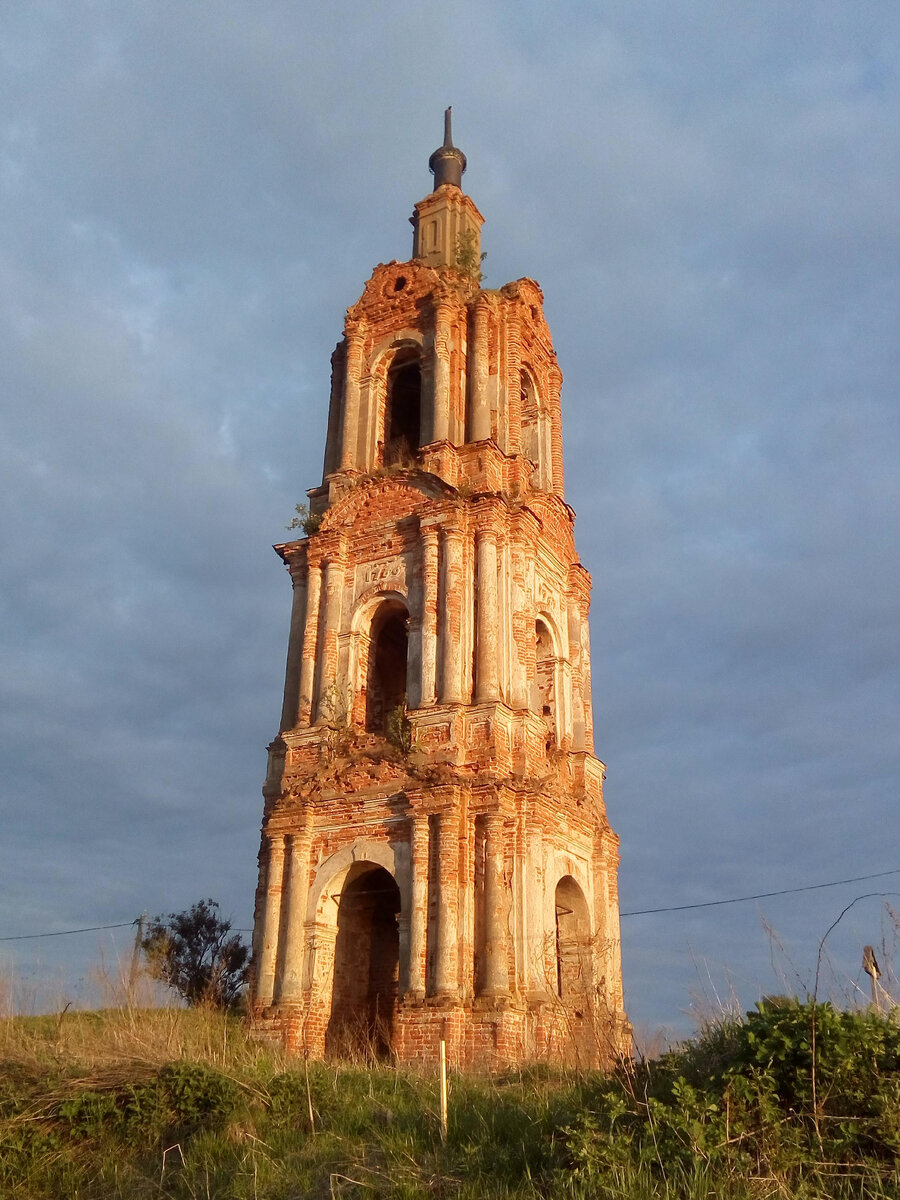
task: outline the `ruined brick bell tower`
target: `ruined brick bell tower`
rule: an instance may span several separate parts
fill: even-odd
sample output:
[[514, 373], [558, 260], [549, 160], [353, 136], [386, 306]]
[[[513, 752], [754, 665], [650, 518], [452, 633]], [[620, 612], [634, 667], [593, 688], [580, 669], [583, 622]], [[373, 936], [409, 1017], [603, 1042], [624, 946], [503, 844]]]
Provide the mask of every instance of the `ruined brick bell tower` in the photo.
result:
[[617, 880], [618, 846], [602, 801], [603, 764], [593, 754], [588, 617], [591, 582], [574, 549], [574, 513], [564, 501], [559, 370], [537, 283], [525, 277], [496, 290], [480, 287], [482, 215], [460, 186], [467, 159], [452, 143], [448, 109], [444, 143], [429, 159], [435, 189], [415, 206], [412, 259], [376, 267], [359, 300], [347, 312], [343, 338], [334, 352], [323, 483], [311, 491], [306, 537], [275, 547], [292, 576], [293, 598], [281, 731], [270, 748], [255, 916], [253, 1014], [256, 1030], [304, 1053], [391, 1053], [401, 1060], [432, 1060], [445, 1038], [451, 1062], [486, 1066], [543, 1057], [601, 1063], [630, 1048], [621, 981]]

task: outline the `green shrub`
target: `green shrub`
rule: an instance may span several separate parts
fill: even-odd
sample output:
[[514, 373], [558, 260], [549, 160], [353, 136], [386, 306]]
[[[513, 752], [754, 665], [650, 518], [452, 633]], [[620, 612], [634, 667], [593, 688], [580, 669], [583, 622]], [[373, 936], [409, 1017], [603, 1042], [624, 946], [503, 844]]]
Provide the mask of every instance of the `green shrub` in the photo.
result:
[[275, 1076], [268, 1084], [268, 1115], [270, 1123], [276, 1128], [309, 1128], [309, 1097], [306, 1077], [298, 1072], [284, 1072]]
[[240, 1102], [240, 1089], [234, 1080], [204, 1065], [176, 1062], [167, 1065], [159, 1073], [158, 1080], [176, 1124], [188, 1130], [199, 1128], [215, 1128], [225, 1124], [235, 1114]]
[[88, 1138], [97, 1137], [108, 1131], [119, 1123], [119, 1110], [115, 1093], [86, 1090], [61, 1103], [58, 1115], [70, 1136], [77, 1138]]
[[732, 1177], [780, 1178], [797, 1188], [814, 1176], [825, 1189], [820, 1195], [838, 1195], [821, 1181], [872, 1177], [897, 1182], [896, 1157], [900, 1141], [900, 1026], [874, 1012], [841, 1012], [830, 1005], [779, 998], [761, 1001], [743, 1022], [727, 1022], [657, 1062], [584, 1086], [583, 1108], [566, 1123], [562, 1143], [577, 1177], [588, 1180], [632, 1164], [666, 1179], [674, 1169], [687, 1177], [698, 1162]]

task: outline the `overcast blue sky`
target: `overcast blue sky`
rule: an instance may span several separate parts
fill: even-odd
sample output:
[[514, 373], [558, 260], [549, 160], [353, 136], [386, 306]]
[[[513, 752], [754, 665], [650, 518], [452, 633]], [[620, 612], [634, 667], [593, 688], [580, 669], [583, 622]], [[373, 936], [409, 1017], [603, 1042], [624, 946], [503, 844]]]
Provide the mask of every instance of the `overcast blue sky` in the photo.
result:
[[[239, 926], [250, 925], [266, 746], [278, 726], [291, 587], [271, 547], [321, 470], [332, 347], [374, 264], [410, 255], [412, 205], [431, 189], [426, 160], [441, 139], [443, 107], [453, 104], [455, 138], [470, 160], [464, 184], [483, 212], [488, 287], [528, 274], [540, 281], [562, 369], [567, 484], [581, 557], [594, 576], [592, 620], [597, 752], [608, 765], [607, 808], [622, 842], [621, 895], [624, 912], [726, 898], [900, 869], [898, 846], [898, 399], [900, 7], [882, 0], [664, 0], [542, 4], [459, 0], [454, 5], [138, 0], [0, 4], [0, 553], [2, 557], [0, 937], [118, 922], [216, 897]], [[811, 985], [819, 940], [847, 903], [865, 892], [900, 892], [897, 876], [752, 903], [622, 919], [627, 1007], [640, 1032], [690, 1029], [691, 1010]], [[129, 947], [130, 930], [0, 945], [0, 967], [29, 1003], [92, 998], [91, 965]], [[893, 948], [895, 922], [876, 896], [856, 904], [829, 939], [822, 987], [853, 997], [864, 942]]]

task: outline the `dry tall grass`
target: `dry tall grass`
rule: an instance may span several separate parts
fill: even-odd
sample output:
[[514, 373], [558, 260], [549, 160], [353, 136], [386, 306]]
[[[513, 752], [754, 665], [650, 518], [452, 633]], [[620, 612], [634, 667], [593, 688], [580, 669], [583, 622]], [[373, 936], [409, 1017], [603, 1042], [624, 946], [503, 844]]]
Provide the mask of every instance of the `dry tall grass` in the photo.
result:
[[88, 1087], [94, 1078], [109, 1082], [117, 1073], [132, 1080], [151, 1074], [167, 1063], [180, 1060], [205, 1063], [227, 1073], [242, 1073], [262, 1065], [278, 1070], [284, 1065], [281, 1051], [253, 1039], [243, 1019], [209, 1008], [188, 1009], [175, 1003], [153, 979], [143, 976], [131, 987], [111, 976], [102, 978], [103, 1009], [74, 1012], [67, 1003], [56, 1013], [39, 1016], [10, 1014], [8, 998], [16, 993], [11, 981], [0, 982], [0, 1062], [31, 1076], [48, 1071]]

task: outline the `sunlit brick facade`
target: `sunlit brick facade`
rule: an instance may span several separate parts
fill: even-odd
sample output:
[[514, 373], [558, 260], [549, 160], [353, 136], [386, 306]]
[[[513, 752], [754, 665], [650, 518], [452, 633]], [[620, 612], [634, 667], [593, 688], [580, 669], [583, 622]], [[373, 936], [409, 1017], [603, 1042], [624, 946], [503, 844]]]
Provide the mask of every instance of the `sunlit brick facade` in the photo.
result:
[[607, 1062], [630, 1047], [622, 994], [617, 885], [618, 841], [607, 821], [602, 795], [603, 765], [594, 755], [588, 626], [591, 581], [574, 548], [574, 514], [564, 500], [559, 370], [537, 283], [525, 278], [495, 290], [480, 288], [480, 213], [460, 185], [466, 159], [451, 142], [448, 118], [444, 145], [431, 157], [435, 190], [415, 207], [413, 258], [378, 266], [346, 318], [343, 339], [334, 353], [323, 484], [310, 492], [309, 536], [275, 547], [292, 575], [293, 601], [281, 730], [270, 748], [254, 934], [253, 1020], [258, 1031], [317, 1058], [327, 1053], [391, 1053], [401, 1060], [433, 1060], [442, 1038], [457, 1064], [490, 1067], [538, 1057]]

